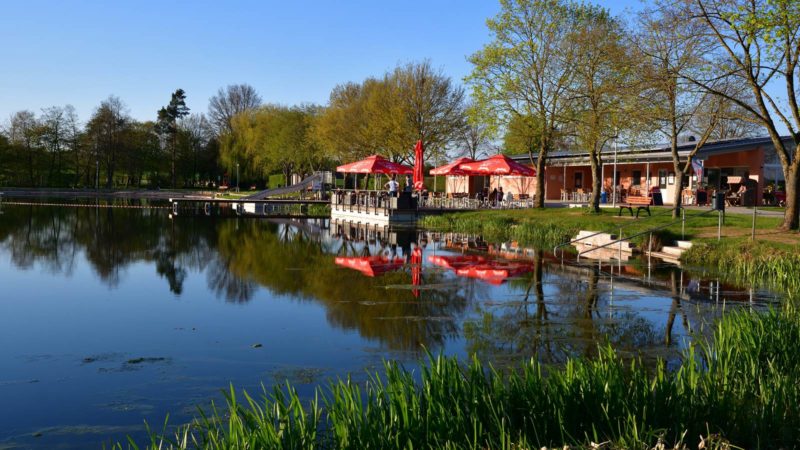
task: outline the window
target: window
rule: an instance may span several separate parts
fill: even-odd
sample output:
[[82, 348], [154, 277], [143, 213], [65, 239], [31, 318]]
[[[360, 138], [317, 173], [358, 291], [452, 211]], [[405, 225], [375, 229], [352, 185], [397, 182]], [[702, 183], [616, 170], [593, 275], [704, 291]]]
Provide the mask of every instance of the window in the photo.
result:
[[632, 173], [632, 184], [635, 185], [641, 185], [641, 181], [642, 173], [640, 170], [634, 170]]
[[574, 176], [575, 188], [582, 188], [582, 177], [583, 173], [581, 172], [576, 172]]
[[663, 189], [667, 187], [667, 175], [668, 171], [665, 169], [660, 169], [658, 172], [659, 187]]

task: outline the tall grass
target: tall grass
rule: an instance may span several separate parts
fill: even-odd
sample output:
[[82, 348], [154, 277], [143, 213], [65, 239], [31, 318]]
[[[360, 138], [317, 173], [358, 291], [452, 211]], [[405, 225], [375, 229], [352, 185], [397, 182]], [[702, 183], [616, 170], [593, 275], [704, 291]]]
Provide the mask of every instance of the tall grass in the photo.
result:
[[[523, 245], [541, 249], [550, 249], [574, 238], [580, 230], [604, 231], [617, 234], [620, 226], [627, 226], [625, 234], [632, 234], [636, 231], [667, 223], [673, 220], [661, 212], [662, 216], [650, 221], [641, 221], [633, 223], [625, 219], [620, 219], [607, 210], [600, 214], [590, 213], [580, 210], [551, 209], [545, 211], [553, 214], [534, 213], [527, 210], [523, 212], [511, 211], [484, 211], [472, 213], [449, 214], [423, 217], [419, 224], [424, 228], [441, 231], [481, 235], [486, 240], [496, 242], [514, 240]], [[663, 241], [671, 242], [679, 237], [680, 225], [675, 225], [674, 230], [660, 230], [652, 233]], [[647, 235], [633, 240], [635, 244], [640, 245], [646, 241]]]
[[473, 360], [464, 367], [455, 358], [431, 357], [416, 374], [390, 361], [363, 386], [343, 379], [318, 390], [316, 399], [303, 409], [296, 392], [290, 388], [276, 389], [257, 402], [243, 392], [245, 404], [238, 402], [232, 389], [224, 412], [214, 409], [168, 438], [154, 434], [148, 448], [254, 449], [259, 448], [438, 448], [503, 449], [569, 445], [590, 447], [593, 443], [605, 443], [606, 448], [651, 448], [657, 444], [698, 446], [703, 435], [705, 448], [728, 448], [728, 441], [747, 448], [794, 448], [800, 446], [800, 321], [795, 313], [773, 311], [761, 314], [733, 313], [721, 320], [710, 343], [688, 348], [678, 369], [668, 371], [663, 363], [648, 369], [637, 361], [625, 362], [608, 347], [600, 347], [597, 359], [570, 359], [563, 368], [545, 368], [533, 359], [513, 371], [500, 373]]
[[748, 284], [752, 285], [763, 284], [774, 289], [792, 294], [795, 298], [800, 291], [800, 246], [794, 245], [782, 245], [763, 242], [753, 242], [737, 239], [718, 242], [708, 242], [696, 244], [681, 257], [685, 263], [712, 269], [716, 271], [726, 278], [733, 280], [740, 284]]

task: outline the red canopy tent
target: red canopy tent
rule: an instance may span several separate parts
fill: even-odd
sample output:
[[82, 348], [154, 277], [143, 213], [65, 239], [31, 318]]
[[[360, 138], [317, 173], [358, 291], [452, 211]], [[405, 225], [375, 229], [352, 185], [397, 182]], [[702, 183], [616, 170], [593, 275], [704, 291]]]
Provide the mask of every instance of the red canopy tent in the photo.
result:
[[502, 154], [498, 154], [487, 159], [478, 161], [460, 164], [458, 168], [466, 172], [470, 175], [501, 175], [524, 176], [531, 177], [536, 175], [536, 171], [530, 167], [517, 162], [507, 156]]
[[383, 256], [370, 256], [366, 257], [336, 257], [334, 262], [338, 265], [360, 271], [365, 275], [371, 277], [383, 274], [387, 272], [396, 270], [403, 266], [404, 260], [401, 258], [395, 258], [391, 259]]

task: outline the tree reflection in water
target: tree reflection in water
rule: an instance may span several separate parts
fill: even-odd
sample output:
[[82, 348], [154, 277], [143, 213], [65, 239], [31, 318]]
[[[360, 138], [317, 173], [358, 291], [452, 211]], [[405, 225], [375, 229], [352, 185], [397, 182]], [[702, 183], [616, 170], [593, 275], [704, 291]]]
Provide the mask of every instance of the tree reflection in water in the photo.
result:
[[[508, 363], [537, 355], [543, 362], [558, 363], [573, 355], [595, 356], [598, 344], [607, 342], [626, 355], [646, 351], [651, 357], [661, 350], [676, 348], [674, 331], [688, 335], [700, 320], [688, 316], [699, 312], [696, 301], [687, 309], [683, 276], [674, 270], [656, 291], [645, 291], [640, 281], [629, 280], [622, 291], [634, 300], [655, 295], [663, 305], [662, 311], [648, 313], [629, 299], [622, 298], [610, 277], [613, 267], [562, 265], [545, 262], [550, 256], [540, 251], [532, 253], [532, 271], [494, 287], [480, 280], [460, 278], [450, 271], [428, 265], [421, 273], [422, 287], [411, 283], [420, 277], [409, 257], [415, 247], [433, 249], [416, 231], [389, 233], [385, 230], [321, 226], [317, 223], [210, 217], [180, 217], [170, 220], [165, 210], [97, 208], [24, 207], [7, 205], [0, 225], [0, 248], [17, 268], [71, 276], [77, 267], [88, 264], [103, 284], [113, 288], [123, 280], [127, 269], [134, 264], [152, 266], [153, 274], [164, 280], [171, 294], [181, 296], [188, 279], [204, 275], [209, 293], [227, 302], [276, 301], [314, 302], [323, 305], [328, 323], [337, 328], [356, 331], [364, 338], [381, 344], [386, 349], [421, 354], [423, 346], [436, 353], [451, 342], [464, 343], [467, 353], [475, 353], [482, 359]], [[402, 257], [407, 263], [397, 270], [373, 277], [334, 264], [335, 256], [372, 256]], [[679, 317], [682, 327], [674, 326]]]
[[[22, 269], [30, 269], [37, 265], [50, 273], [70, 276], [77, 265], [88, 264], [104, 284], [113, 288], [121, 282], [128, 267], [138, 263], [152, 264], [157, 275], [165, 280], [169, 291], [175, 295], [181, 295], [186, 281], [192, 274], [205, 272], [208, 287], [217, 297], [232, 302], [250, 302], [261, 287], [267, 288], [270, 300], [282, 295], [301, 302], [313, 301], [325, 304], [328, 322], [339, 328], [356, 330], [365, 338], [380, 342], [390, 349], [421, 353], [423, 346], [434, 351], [443, 346], [445, 341], [459, 336], [459, 318], [465, 311], [467, 300], [457, 285], [444, 285], [441, 273], [425, 273], [425, 283], [443, 285], [434, 290], [422, 290], [419, 298], [415, 298], [410, 287], [411, 275], [409, 267], [377, 278], [367, 278], [358, 273], [333, 265], [333, 255], [344, 251], [377, 252], [380, 242], [357, 243], [332, 237], [309, 226], [259, 220], [179, 217], [171, 221], [164, 210], [100, 208], [25, 207], [7, 206], [0, 227], [0, 250], [9, 254], [14, 265]], [[414, 233], [396, 239], [404, 256], [409, 255]]]
[[614, 307], [610, 303], [610, 290], [599, 285], [604, 275], [597, 266], [577, 267], [573, 266], [561, 267], [555, 264], [545, 265], [545, 252], [538, 251], [533, 254], [534, 269], [528, 276], [511, 282], [521, 293], [511, 301], [497, 302], [476, 302], [477, 319], [465, 323], [464, 330], [468, 343], [468, 351], [476, 353], [481, 359], [492, 360], [499, 364], [516, 364], [521, 358], [534, 357], [545, 363], [563, 363], [568, 357], [578, 355], [593, 357], [597, 355], [598, 345], [609, 343], [622, 354], [638, 354], [647, 349], [660, 346], [656, 324], [633, 311]]

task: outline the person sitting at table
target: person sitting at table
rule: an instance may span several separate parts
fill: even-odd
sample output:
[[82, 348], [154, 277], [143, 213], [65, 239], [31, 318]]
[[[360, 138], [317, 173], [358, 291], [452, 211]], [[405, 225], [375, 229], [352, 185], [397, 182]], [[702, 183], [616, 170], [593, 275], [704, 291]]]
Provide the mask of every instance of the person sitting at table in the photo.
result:
[[496, 203], [499, 203], [503, 201], [505, 197], [505, 194], [502, 186], [501, 185], [498, 189], [496, 199], [495, 197]]
[[396, 180], [396, 175], [392, 174], [390, 179], [386, 184], [385, 182], [385, 186], [387, 189], [390, 197], [397, 197], [397, 195], [399, 188], [399, 184]]
[[745, 172], [741, 179], [739, 188], [738, 189], [737, 193], [740, 197], [744, 195], [744, 194], [747, 190], [747, 184], [749, 180], [749, 173]]
[[490, 204], [494, 204], [497, 197], [498, 192], [497, 188], [493, 188], [493, 190], [489, 193], [488, 198], [488, 203]]
[[510, 203], [514, 200], [514, 196], [512, 192], [510, 191], [509, 191], [506, 193], [505, 200], [507, 203]]

